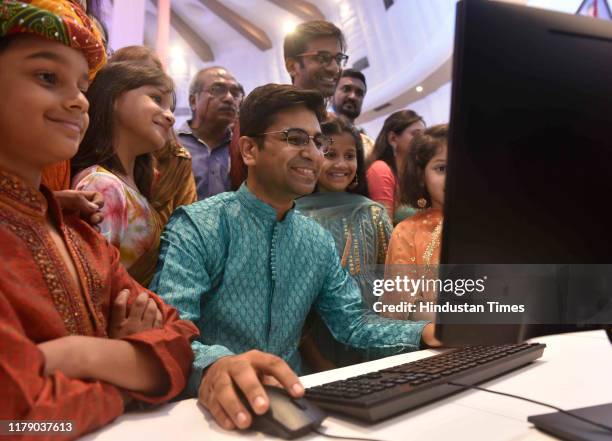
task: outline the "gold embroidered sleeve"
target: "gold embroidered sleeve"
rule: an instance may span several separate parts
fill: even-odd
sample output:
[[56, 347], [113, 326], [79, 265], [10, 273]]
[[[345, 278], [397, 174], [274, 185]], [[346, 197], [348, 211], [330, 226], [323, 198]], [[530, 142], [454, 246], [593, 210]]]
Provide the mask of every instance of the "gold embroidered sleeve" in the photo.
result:
[[375, 227], [376, 234], [377, 264], [385, 264], [388, 248], [389, 240], [392, 233], [392, 225], [386, 212], [386, 210], [378, 206], [372, 206], [371, 211], [372, 220]]

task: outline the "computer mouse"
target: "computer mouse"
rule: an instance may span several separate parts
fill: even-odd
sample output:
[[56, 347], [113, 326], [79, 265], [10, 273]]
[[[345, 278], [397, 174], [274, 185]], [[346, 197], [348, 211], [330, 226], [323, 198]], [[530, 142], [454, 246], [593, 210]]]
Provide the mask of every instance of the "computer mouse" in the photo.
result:
[[323, 411], [307, 400], [303, 398], [293, 398], [283, 389], [271, 386], [263, 386], [269, 399], [269, 409], [264, 415], [258, 415], [253, 412], [248, 401], [240, 391], [237, 392], [244, 405], [250, 412], [252, 416], [252, 422], [250, 429], [258, 431], [285, 439], [294, 439], [304, 435], [319, 427], [323, 421], [327, 416]]

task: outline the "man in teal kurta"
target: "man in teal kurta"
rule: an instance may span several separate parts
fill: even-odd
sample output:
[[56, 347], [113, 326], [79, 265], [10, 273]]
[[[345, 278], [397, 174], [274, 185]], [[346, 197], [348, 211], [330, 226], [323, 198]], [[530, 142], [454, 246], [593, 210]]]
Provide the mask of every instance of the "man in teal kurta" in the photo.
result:
[[[304, 392], [298, 380], [284, 362], [297, 372], [301, 369], [298, 347], [304, 320], [313, 305], [338, 340], [355, 347], [391, 354], [418, 349], [422, 338], [432, 333], [431, 324], [383, 319], [366, 310], [357, 284], [341, 266], [333, 237], [316, 222], [293, 210], [293, 198], [313, 191], [317, 180], [327, 140], [320, 132], [319, 122], [324, 115], [323, 98], [315, 91], [303, 91], [287, 85], [267, 85], [256, 89], [247, 97], [241, 109], [241, 153], [249, 171], [247, 180], [237, 192], [221, 194], [177, 210], [163, 233], [158, 269], [151, 286], [165, 301], [178, 309], [183, 319], [192, 320], [200, 329], [202, 336], [192, 344], [195, 358], [187, 392], [192, 396], [198, 396], [220, 424], [227, 428], [248, 427], [251, 417], [237, 399], [231, 383], [242, 388], [256, 413], [267, 410], [267, 398], [258, 380], [264, 373], [274, 376], [296, 396]], [[266, 358], [260, 353], [245, 353], [253, 348], [282, 358]]]

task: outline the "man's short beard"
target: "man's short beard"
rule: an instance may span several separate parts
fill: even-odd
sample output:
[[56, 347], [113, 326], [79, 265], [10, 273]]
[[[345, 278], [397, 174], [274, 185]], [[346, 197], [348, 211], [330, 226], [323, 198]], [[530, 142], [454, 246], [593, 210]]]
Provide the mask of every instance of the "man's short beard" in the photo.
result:
[[338, 109], [336, 109], [337, 113], [339, 113], [343, 115], [352, 120], [356, 119], [360, 114], [360, 110], [348, 110], [344, 109], [344, 106], [342, 106]]

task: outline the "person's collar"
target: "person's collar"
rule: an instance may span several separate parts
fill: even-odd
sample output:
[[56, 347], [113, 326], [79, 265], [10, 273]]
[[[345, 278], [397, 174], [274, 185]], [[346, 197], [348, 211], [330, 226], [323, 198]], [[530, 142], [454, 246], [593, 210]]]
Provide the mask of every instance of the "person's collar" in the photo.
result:
[[181, 125], [177, 131], [177, 134], [183, 134], [192, 135], [193, 133], [191, 126], [190, 127], [191, 120], [187, 120]]
[[339, 208], [346, 205], [356, 207], [362, 204], [372, 205], [375, 202], [362, 195], [345, 191], [335, 192], [326, 192], [316, 191], [312, 193], [296, 199], [296, 206], [300, 209], [304, 209], [306, 206], [308, 209], [319, 208]]
[[227, 128], [224, 136], [223, 139], [220, 144], [221, 145], [229, 144], [231, 142], [232, 136], [232, 130], [231, 126], [227, 126], [229, 127]]
[[31, 217], [44, 219], [50, 206], [52, 212], [61, 218], [59, 207], [51, 192], [46, 188], [42, 184], [40, 190], [31, 187], [25, 182], [16, 176], [6, 171], [0, 169], [0, 201]]
[[[239, 200], [246, 208], [258, 214], [260, 218], [270, 219], [268, 220], [276, 221], [277, 213], [276, 209], [267, 203], [256, 197], [248, 188], [244, 181], [236, 193]], [[287, 212], [281, 222], [289, 221], [293, 217], [295, 210], [295, 201], [291, 207]]]
[[[181, 125], [177, 131], [177, 134], [184, 135], [190, 135], [195, 138], [199, 140], [200, 142], [205, 144], [194, 132], [190, 124], [192, 120], [188, 120]], [[232, 138], [232, 130], [230, 125], [226, 130], [222, 139], [218, 146], [229, 144]]]

